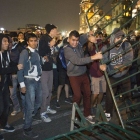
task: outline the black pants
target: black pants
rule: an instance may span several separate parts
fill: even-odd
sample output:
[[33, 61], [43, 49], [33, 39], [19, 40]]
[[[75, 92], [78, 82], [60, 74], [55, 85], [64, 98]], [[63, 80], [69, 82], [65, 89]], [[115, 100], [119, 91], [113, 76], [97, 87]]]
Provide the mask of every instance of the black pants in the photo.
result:
[[[113, 89], [114, 94], [116, 94], [119, 88], [121, 92], [122, 93], [131, 89], [130, 83], [130, 79], [129, 78], [117, 84], [112, 87]], [[106, 99], [106, 113], [110, 113], [112, 117], [113, 110], [113, 107], [114, 103], [112, 98], [110, 90], [108, 85], [107, 84]], [[126, 75], [119, 78], [115, 78], [111, 77], [108, 79], [110, 79], [110, 83], [112, 84], [130, 75], [126, 74]], [[130, 106], [131, 103], [130, 98], [131, 97], [131, 93], [128, 93], [124, 95], [124, 99], [128, 99], [127, 102]]]
[[[140, 84], [140, 73], [136, 75], [137, 85], [139, 88]], [[139, 71], [140, 71], [140, 70], [139, 69]], [[140, 89], [139, 90], [140, 92]]]
[[54, 91], [57, 91], [58, 85], [58, 73], [57, 69], [53, 69], [53, 81]]
[[3, 89], [3, 91], [1, 87], [0, 88], [0, 125], [2, 128], [5, 127], [6, 123], [7, 124], [9, 109], [9, 100], [10, 102], [9, 93], [9, 88], [7, 84], [6, 84]]

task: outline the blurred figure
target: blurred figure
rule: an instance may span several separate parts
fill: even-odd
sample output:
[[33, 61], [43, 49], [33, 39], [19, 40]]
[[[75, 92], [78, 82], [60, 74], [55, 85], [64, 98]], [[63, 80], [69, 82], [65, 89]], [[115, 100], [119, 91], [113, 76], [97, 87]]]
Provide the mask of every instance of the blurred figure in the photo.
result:
[[57, 59], [57, 67], [59, 78], [59, 85], [57, 91], [57, 97], [56, 108], [60, 108], [60, 101], [59, 103], [60, 99], [60, 95], [62, 91], [62, 90], [64, 86], [65, 95], [66, 93], [65, 102], [71, 104], [72, 104], [72, 101], [69, 97], [69, 79], [67, 75], [67, 70], [64, 68], [60, 59], [60, 55], [61, 51], [65, 46], [66, 45], [68, 44], [67, 39], [67, 38], [63, 40], [63, 46], [60, 48]]
[[[12, 80], [13, 86], [10, 87], [10, 97], [12, 101], [13, 105], [13, 113], [12, 111], [11, 116], [15, 116], [16, 115], [21, 111], [19, 101], [17, 95], [17, 88], [19, 83], [18, 82], [17, 73], [12, 73]], [[18, 64], [19, 58], [21, 53], [25, 48], [25, 46], [20, 44], [18, 41], [16, 36], [12, 36], [11, 34], [11, 36], [13, 40], [10, 41], [12, 41], [11, 44], [12, 47], [8, 49], [10, 49], [10, 57], [13, 62], [17, 64]], [[25, 96], [21, 94], [20, 90], [19, 89], [20, 96], [22, 100], [22, 104], [23, 114], [25, 114]], [[22, 40], [23, 38], [22, 33], [19, 34], [21, 35], [19, 35]], [[23, 118], [24, 120], [24, 115]]]

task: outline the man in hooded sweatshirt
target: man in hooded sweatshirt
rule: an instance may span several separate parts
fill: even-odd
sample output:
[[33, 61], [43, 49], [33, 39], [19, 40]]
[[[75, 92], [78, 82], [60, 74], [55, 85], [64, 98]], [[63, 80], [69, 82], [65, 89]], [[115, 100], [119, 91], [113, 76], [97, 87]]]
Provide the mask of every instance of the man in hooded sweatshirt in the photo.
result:
[[[109, 58], [105, 58], [106, 60], [111, 59], [112, 60], [107, 67], [108, 72], [109, 72], [118, 68], [122, 66], [123, 66], [123, 67], [118, 70], [109, 76], [110, 82], [112, 84], [122, 79], [123, 79], [129, 75], [128, 71], [131, 66], [131, 62], [129, 65], [125, 66], [122, 65], [124, 65], [132, 61], [133, 59], [133, 51], [131, 47], [131, 44], [126, 41], [125, 41], [122, 39], [125, 35], [123, 31], [118, 28], [115, 28], [112, 33], [110, 40], [110, 46], [116, 44], [108, 53], [108, 55], [105, 55]], [[109, 87], [110, 86], [107, 86], [106, 97], [106, 111], [105, 115], [106, 115], [108, 121], [110, 120], [113, 113], [113, 101]], [[131, 89], [130, 84], [130, 80], [128, 77], [127, 79], [114, 85], [113, 86], [113, 92], [116, 93], [119, 86], [119, 89], [121, 89], [121, 93], [126, 92], [124, 91], [128, 91]], [[128, 94], [124, 95], [125, 99], [127, 99], [127, 101], [131, 101], [129, 99], [130, 93], [126, 93]], [[120, 54], [120, 53], [129, 48], [131, 48], [126, 53]], [[118, 56], [117, 58], [113, 59], [111, 58], [116, 57], [114, 56]]]
[[[83, 93], [83, 99], [84, 111], [84, 115], [86, 120], [93, 124], [95, 122], [90, 114], [90, 95], [91, 97], [90, 83], [89, 79], [86, 73], [86, 64], [93, 62], [94, 60], [98, 60], [103, 58], [101, 52], [96, 53], [96, 54], [89, 57], [84, 57], [84, 54], [82, 46], [89, 40], [90, 42], [97, 43], [96, 38], [91, 31], [89, 33], [81, 35], [80, 37], [79, 33], [75, 30], [69, 34], [68, 40], [69, 44], [64, 47], [64, 55], [66, 60], [67, 68], [67, 74], [69, 78], [72, 89], [74, 94], [73, 97], [73, 102], [75, 102], [80, 106], [81, 97], [81, 93]], [[102, 65], [100, 67], [101, 70], [105, 71], [106, 69], [106, 67]], [[77, 113], [75, 117], [79, 117]]]

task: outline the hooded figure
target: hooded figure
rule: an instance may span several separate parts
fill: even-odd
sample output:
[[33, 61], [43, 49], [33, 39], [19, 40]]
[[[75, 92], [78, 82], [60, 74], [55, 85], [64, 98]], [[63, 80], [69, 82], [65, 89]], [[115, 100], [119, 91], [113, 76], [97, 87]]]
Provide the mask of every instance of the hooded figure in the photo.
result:
[[[110, 46], [114, 45], [115, 38], [122, 37], [126, 36], [125, 35], [125, 33], [121, 30], [118, 28], [114, 28], [113, 32], [111, 33], [113, 33], [110, 38]], [[120, 46], [120, 43], [116, 44], [118, 45], [119, 44]]]
[[[122, 39], [124, 36], [125, 35], [123, 31], [118, 28], [116, 28], [113, 30], [113, 34], [111, 35], [110, 42], [110, 46], [112, 47], [112, 45], [117, 44], [114, 46], [116, 47], [111, 48], [106, 57], [107, 61], [109, 59], [113, 60], [108, 64], [108, 72], [112, 72], [112, 74], [109, 74], [109, 79], [111, 84], [115, 83], [129, 76], [129, 74], [128, 72], [131, 65], [131, 61], [133, 60], [133, 51], [129, 42], [125, 41], [122, 40]], [[112, 115], [113, 115], [113, 103], [112, 96], [110, 92], [109, 86], [107, 86], [106, 97], [106, 111], [105, 115], [106, 115], [108, 121], [110, 120]], [[118, 89], [124, 90], [120, 92], [125, 92], [130, 90], [130, 79], [128, 78], [112, 86], [114, 94], [118, 92]], [[130, 92], [125, 95], [124, 94], [124, 99], [126, 99], [127, 104], [131, 103], [130, 98]], [[123, 51], [127, 49], [129, 49], [127, 48], [131, 48], [126, 52]], [[116, 70], [116, 69], [118, 69], [120, 70]], [[115, 70], [117, 71], [113, 72]], [[115, 57], [117, 58], [114, 58]], [[120, 68], [121, 67], [123, 68]]]

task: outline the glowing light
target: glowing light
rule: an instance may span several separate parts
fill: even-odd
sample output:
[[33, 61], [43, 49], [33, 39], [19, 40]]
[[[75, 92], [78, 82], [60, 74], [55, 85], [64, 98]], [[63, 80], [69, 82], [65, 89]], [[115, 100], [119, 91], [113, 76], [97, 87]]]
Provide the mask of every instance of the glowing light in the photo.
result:
[[96, 29], [98, 28], [94, 28], [94, 31], [98, 30]]
[[64, 32], [62, 32], [62, 36], [65, 36], [67, 34]]
[[0, 28], [1, 32], [2, 31], [6, 30], [4, 28]]
[[110, 20], [112, 18], [109, 16], [105, 16], [106, 21], [107, 20]]

